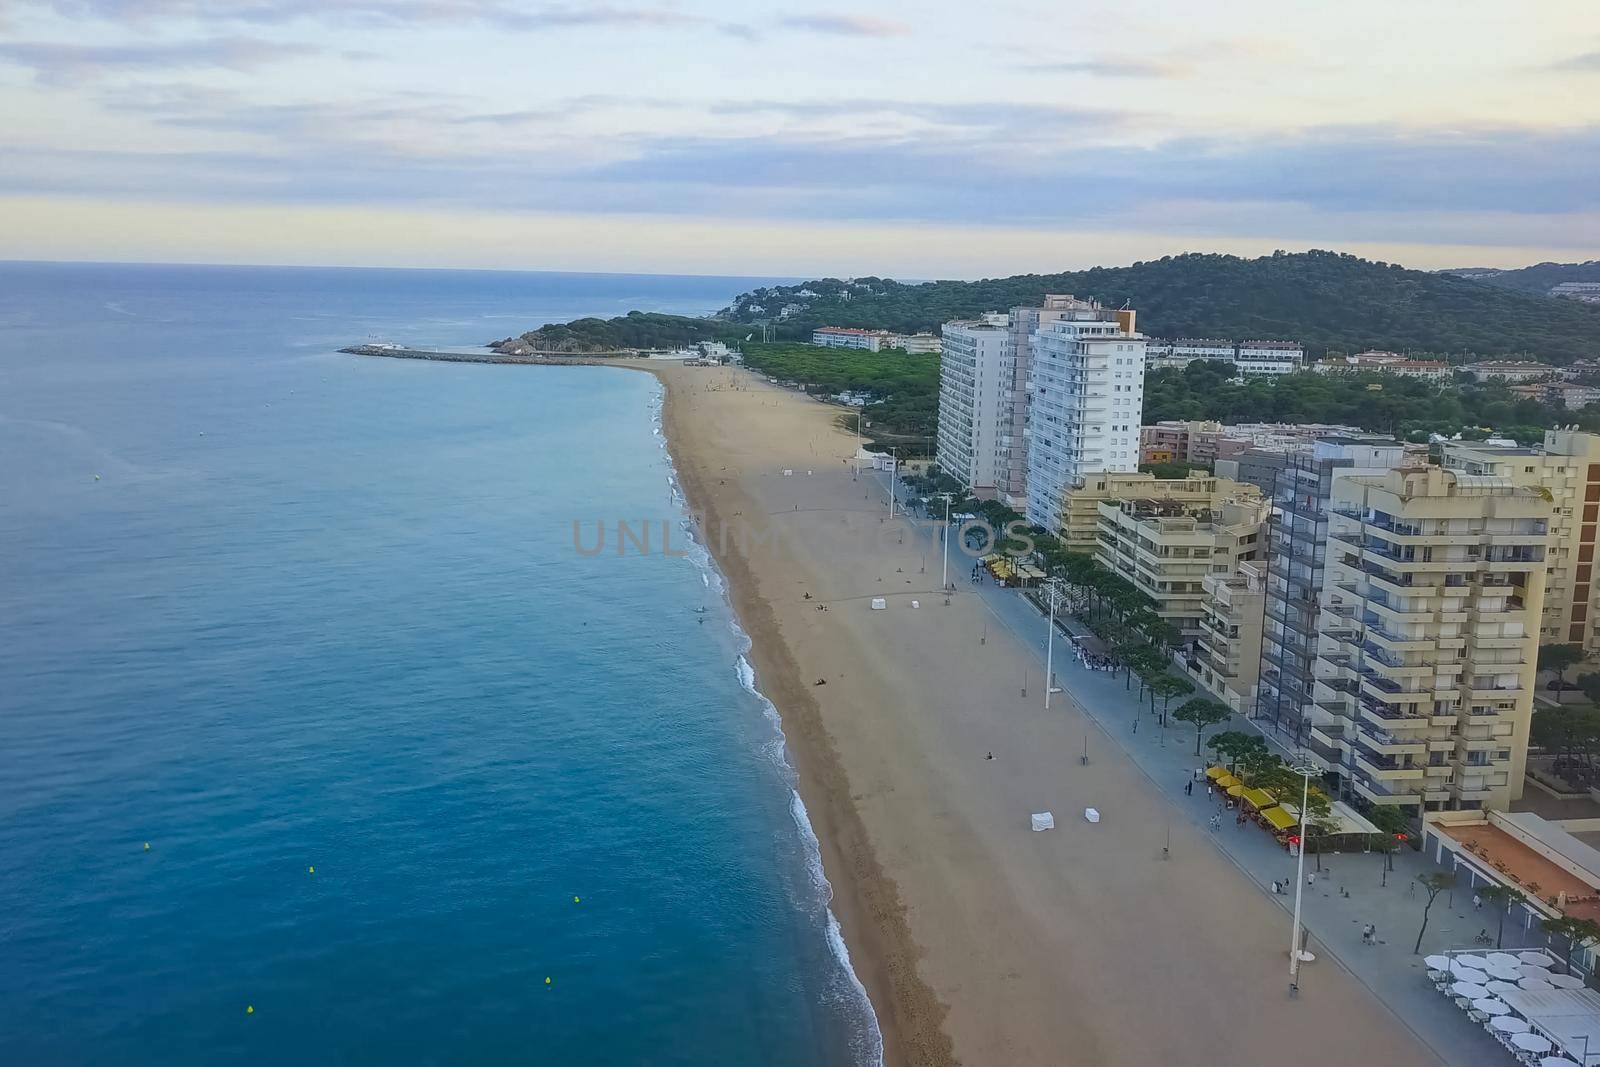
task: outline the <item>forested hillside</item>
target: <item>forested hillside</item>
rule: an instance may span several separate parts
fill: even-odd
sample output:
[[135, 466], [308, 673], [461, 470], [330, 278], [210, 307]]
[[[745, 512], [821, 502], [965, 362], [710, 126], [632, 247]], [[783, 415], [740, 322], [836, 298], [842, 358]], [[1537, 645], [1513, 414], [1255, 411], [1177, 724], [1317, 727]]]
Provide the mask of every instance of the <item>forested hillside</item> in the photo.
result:
[[1587, 262], [1569, 264], [1546, 262], [1519, 269], [1466, 268], [1442, 272], [1447, 274], [1467, 276], [1481, 283], [1540, 296], [1546, 296], [1552, 287], [1564, 282], [1600, 282], [1600, 259]]
[[934, 329], [944, 321], [1036, 302], [1046, 293], [1068, 293], [1120, 307], [1125, 301], [1139, 312], [1139, 328], [1148, 335], [1300, 340], [1314, 356], [1372, 348], [1445, 354], [1455, 357], [1530, 355], [1559, 363], [1600, 355], [1600, 306], [1546, 299], [1449, 275], [1416, 271], [1333, 252], [1315, 251], [1247, 259], [1226, 255], [1190, 254], [1122, 267], [964, 282], [946, 281], [909, 285], [882, 278], [831, 279], [760, 289], [739, 297], [722, 315], [734, 322], [776, 321], [782, 336], [800, 338], [820, 324], [912, 331]]

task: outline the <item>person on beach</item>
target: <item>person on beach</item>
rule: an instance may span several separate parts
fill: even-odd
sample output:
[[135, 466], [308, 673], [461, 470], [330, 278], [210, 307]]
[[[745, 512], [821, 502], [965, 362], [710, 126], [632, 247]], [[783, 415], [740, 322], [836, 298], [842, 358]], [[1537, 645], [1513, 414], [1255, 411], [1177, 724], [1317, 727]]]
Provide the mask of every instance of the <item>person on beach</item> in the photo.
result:
[[1186, 795], [1192, 795], [1194, 782], [1191, 778], [1186, 784], [1185, 789]]

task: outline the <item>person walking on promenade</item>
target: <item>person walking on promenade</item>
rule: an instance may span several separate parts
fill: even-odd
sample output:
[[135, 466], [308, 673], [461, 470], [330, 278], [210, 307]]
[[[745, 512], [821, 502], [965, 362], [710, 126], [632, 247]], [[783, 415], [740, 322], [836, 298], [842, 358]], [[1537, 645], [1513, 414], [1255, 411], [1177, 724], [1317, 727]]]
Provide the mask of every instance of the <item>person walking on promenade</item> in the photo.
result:
[[1193, 779], [1190, 779], [1186, 784], [1185, 791], [1187, 795], [1192, 795], [1193, 789]]

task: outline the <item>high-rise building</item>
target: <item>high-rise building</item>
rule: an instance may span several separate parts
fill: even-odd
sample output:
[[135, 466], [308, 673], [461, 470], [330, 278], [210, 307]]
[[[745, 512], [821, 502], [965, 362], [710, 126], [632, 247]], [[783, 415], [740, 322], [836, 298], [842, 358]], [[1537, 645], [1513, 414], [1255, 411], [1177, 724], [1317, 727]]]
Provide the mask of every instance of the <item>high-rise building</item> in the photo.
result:
[[1145, 338], [1136, 332], [1134, 311], [1104, 309], [1096, 302], [1062, 297], [1054, 321], [1042, 322], [1032, 336], [1032, 382], [1029, 400], [1026, 506], [1027, 520], [1057, 534], [1060, 530], [1060, 509], [1064, 493], [1092, 472], [1138, 469], [1144, 374]]
[[1538, 628], [1542, 642], [1581, 644], [1588, 653], [1600, 652], [1600, 607], [1594, 575], [1597, 529], [1600, 524], [1600, 435], [1575, 430], [1559, 429], [1546, 431], [1542, 447], [1531, 448], [1473, 442], [1446, 441], [1441, 446], [1441, 465], [1470, 475], [1492, 476], [1547, 494], [1552, 504], [1543, 609]]
[[1013, 307], [1010, 312], [1010, 327], [1005, 358], [1011, 378], [1006, 397], [1009, 407], [1009, 419], [1003, 423], [1000, 433], [999, 469], [997, 473], [997, 489], [1004, 502], [1015, 508], [1026, 508], [1029, 397], [1033, 356], [1034, 337], [1040, 329], [1070, 313], [1079, 302], [1069, 295], [1046, 294], [1040, 307]]
[[1009, 431], [1012, 421], [1010, 390], [1013, 376], [1005, 364], [1009, 322], [1005, 314], [989, 314], [978, 320], [949, 322], [943, 325], [936, 460], [941, 469], [980, 496], [995, 496], [1001, 471], [1000, 458], [1002, 431]]
[[1381, 474], [1401, 464], [1405, 451], [1400, 443], [1381, 437], [1334, 436], [1314, 442], [1310, 448], [1292, 453], [1275, 480], [1269, 544], [1269, 564], [1256, 718], [1263, 729], [1275, 731], [1289, 746], [1302, 747], [1307, 743], [1320, 594], [1323, 587], [1329, 504], [1336, 475], [1357, 473]]
[[1310, 719], [1309, 750], [1328, 772], [1339, 775], [1342, 792], [1373, 804], [1401, 806], [1416, 816], [1424, 810], [1506, 808], [1522, 794], [1534, 685], [1551, 502], [1540, 492], [1492, 475], [1471, 475], [1432, 466], [1334, 478], [1329, 506], [1326, 569]]

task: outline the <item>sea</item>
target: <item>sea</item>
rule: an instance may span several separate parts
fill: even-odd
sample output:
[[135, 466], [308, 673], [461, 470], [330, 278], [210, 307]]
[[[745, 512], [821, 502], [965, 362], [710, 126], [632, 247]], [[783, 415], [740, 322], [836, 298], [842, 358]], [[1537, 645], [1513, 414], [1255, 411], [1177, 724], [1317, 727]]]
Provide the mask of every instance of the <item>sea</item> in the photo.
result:
[[[341, 345], [376, 340], [423, 346], [475, 346], [552, 321], [646, 310], [706, 314], [764, 279], [505, 272], [0, 263], [0, 1064], [57, 1064], [872, 1064], [882, 1060], [878, 1027], [828, 908], [829, 892], [772, 706], [762, 697], [713, 562], [693, 542], [660, 427], [661, 387], [649, 376], [620, 370], [449, 364], [339, 355]], [[592, 552], [594, 522], [653, 524], [652, 552]]]

